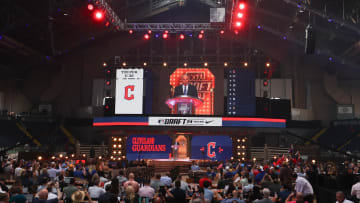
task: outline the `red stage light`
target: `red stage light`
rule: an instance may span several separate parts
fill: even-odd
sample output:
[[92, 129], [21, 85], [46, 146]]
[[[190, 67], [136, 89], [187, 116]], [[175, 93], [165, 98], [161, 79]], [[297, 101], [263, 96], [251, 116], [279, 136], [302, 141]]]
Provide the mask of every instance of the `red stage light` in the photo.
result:
[[106, 28], [107, 27], [111, 24], [107, 21], [106, 23], [105, 23]]
[[106, 81], [106, 85], [108, 86], [112, 83], [110, 81]]
[[204, 34], [204, 30], [201, 30], [200, 33], [203, 34]]
[[245, 10], [245, 3], [240, 3], [239, 5], [239, 9], [243, 10], [244, 8]]
[[144, 39], [148, 40], [150, 38], [149, 34], [145, 34], [144, 37]]
[[104, 16], [104, 13], [101, 11], [96, 11], [94, 14], [94, 18], [97, 20], [102, 20]]
[[263, 81], [263, 85], [264, 87], [268, 86], [268, 81], [266, 80]]
[[242, 23], [238, 21], [235, 23], [236, 28], [237, 27], [241, 27], [242, 25]]
[[182, 40], [186, 38], [185, 37], [184, 34], [180, 34], [179, 38]]
[[151, 34], [153, 32], [150, 30], [148, 30], [148, 34]]
[[168, 34], [166, 33], [163, 34], [163, 39], [167, 39], [168, 38]]
[[163, 32], [167, 34], [167, 33], [170, 31], [166, 30]]
[[129, 30], [129, 34], [133, 34], [133, 30]]
[[238, 12], [237, 15], [238, 18], [243, 18], [244, 15], [242, 14], [244, 13]]
[[88, 7], [88, 10], [92, 11], [94, 8], [93, 4], [88, 4], [87, 9]]
[[199, 39], [203, 39], [203, 34], [199, 34], [198, 37]]
[[238, 32], [240, 31], [236, 30], [233, 32], [237, 35], [240, 33]]
[[225, 32], [226, 31], [222, 30], [221, 29], [220, 34], [224, 34]]

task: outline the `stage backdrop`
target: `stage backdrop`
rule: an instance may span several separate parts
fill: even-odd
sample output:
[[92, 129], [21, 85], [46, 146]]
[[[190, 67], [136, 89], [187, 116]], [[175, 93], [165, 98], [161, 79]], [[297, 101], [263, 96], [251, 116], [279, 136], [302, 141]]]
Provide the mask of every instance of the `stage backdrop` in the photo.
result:
[[214, 161], [216, 160], [218, 161], [231, 159], [232, 155], [232, 141], [229, 136], [205, 136], [198, 135], [200, 136], [194, 136], [191, 141], [191, 159], [209, 159]]
[[147, 159], [168, 159], [171, 152], [171, 146], [172, 142], [171, 138], [165, 135], [132, 135], [127, 139], [126, 152], [126, 156], [128, 160]]

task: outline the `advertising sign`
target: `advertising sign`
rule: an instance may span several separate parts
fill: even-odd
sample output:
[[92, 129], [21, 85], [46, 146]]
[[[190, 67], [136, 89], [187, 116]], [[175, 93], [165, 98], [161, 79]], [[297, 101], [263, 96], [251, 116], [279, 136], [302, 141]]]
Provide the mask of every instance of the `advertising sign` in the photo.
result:
[[200, 136], [194, 136], [191, 141], [191, 159], [207, 159], [215, 161], [219, 161], [231, 159], [232, 155], [232, 141], [229, 136], [204, 136], [198, 135]]
[[222, 126], [222, 121], [221, 117], [149, 117], [149, 125], [152, 126]]
[[117, 69], [116, 74], [116, 89], [115, 110], [115, 114], [143, 114], [143, 81], [144, 73], [143, 69]]
[[126, 152], [126, 156], [129, 161], [133, 160], [144, 159], [168, 159], [171, 152], [171, 138], [165, 135], [132, 135], [127, 139]]

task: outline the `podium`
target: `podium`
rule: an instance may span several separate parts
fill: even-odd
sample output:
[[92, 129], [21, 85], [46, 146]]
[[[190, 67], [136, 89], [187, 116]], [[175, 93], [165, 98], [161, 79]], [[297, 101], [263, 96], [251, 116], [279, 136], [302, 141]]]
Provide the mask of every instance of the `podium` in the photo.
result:
[[203, 104], [202, 100], [198, 98], [186, 95], [182, 95], [180, 96], [174, 97], [169, 99], [165, 102], [168, 106], [170, 108], [173, 110], [174, 114], [180, 114], [182, 115], [193, 114], [195, 113], [195, 109]]

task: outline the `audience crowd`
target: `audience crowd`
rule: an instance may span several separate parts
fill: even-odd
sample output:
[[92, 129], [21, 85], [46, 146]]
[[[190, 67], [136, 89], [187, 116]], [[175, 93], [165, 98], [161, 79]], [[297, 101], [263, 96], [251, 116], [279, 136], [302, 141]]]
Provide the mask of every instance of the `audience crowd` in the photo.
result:
[[348, 161], [338, 164], [329, 162], [325, 163], [306, 162], [300, 159], [299, 153], [294, 154], [290, 153], [267, 163], [261, 164], [256, 162], [244, 163], [230, 160], [225, 162], [208, 165], [204, 162], [193, 162], [188, 173], [179, 173], [175, 174], [163, 173], [146, 174], [137, 172], [136, 167], [121, 167], [108, 160], [92, 160], [82, 161], [58, 159], [46, 160], [21, 160], [7, 159], [2, 162], [0, 168], [0, 203], [26, 203], [30, 202], [39, 203], [55, 203], [59, 202], [72, 203], [88, 202], [111, 203], [121, 202], [130, 203], [146, 202], [167, 203], [182, 203], [186, 202], [195, 203], [210, 202], [233, 203], [270, 203], [274, 202], [287, 203], [296, 203], [329, 202], [327, 196], [331, 196], [338, 203], [360, 202], [360, 181], [358, 179], [360, 163]]

